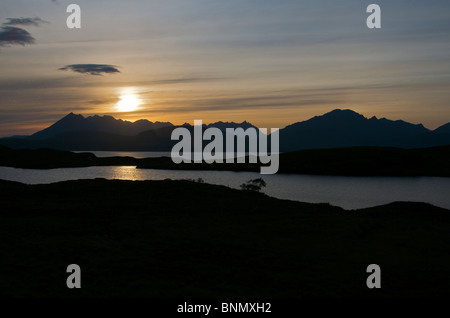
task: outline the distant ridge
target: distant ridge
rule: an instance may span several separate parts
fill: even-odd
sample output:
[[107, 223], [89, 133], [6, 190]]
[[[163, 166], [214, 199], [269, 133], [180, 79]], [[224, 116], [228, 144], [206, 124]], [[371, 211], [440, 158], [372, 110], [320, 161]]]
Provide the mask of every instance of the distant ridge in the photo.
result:
[[446, 133], [450, 134], [450, 123], [448, 123], [444, 125], [439, 127], [440, 128], [438, 128], [433, 131], [440, 133]]
[[[243, 123], [227, 122], [219, 121], [214, 123], [208, 124], [203, 124], [204, 128], [208, 128], [213, 127], [217, 128], [221, 130], [226, 130], [226, 128], [231, 128], [235, 129], [239, 127], [244, 129], [245, 130], [249, 128], [257, 128], [257, 127], [246, 121], [242, 122]], [[185, 127], [193, 127], [190, 123], [186, 123], [181, 126]]]
[[[408, 148], [419, 148], [450, 145], [450, 122], [433, 131], [426, 128], [421, 124], [414, 124], [399, 120], [394, 121], [384, 118], [379, 119], [375, 117], [367, 118], [360, 114], [348, 109], [336, 109], [323, 115], [314, 117], [308, 120], [292, 124], [280, 130], [280, 151], [285, 152], [308, 149], [331, 148], [362, 146], [374, 146]], [[31, 149], [44, 148], [49, 148], [61, 150], [112, 151], [170, 151], [176, 141], [171, 141], [171, 132], [177, 127], [169, 122], [151, 122], [147, 120], [139, 120], [133, 123], [115, 118], [111, 116], [97, 116], [85, 117], [71, 113], [49, 127], [28, 137], [13, 137], [0, 139], [0, 144], [12, 148], [27, 148]], [[240, 123], [220, 121], [212, 124], [204, 124], [203, 128], [215, 127], [221, 129], [242, 127], [244, 130], [255, 126], [246, 121]], [[189, 122], [182, 125], [192, 131], [193, 127]]]
[[337, 109], [321, 116], [317, 116], [305, 121], [296, 123], [288, 126], [280, 131], [281, 148], [287, 151], [291, 151], [304, 149], [329, 148], [355, 146], [394, 146], [404, 148], [408, 148], [432, 146], [450, 144], [450, 135], [446, 140], [440, 141], [429, 140], [427, 145], [418, 141], [432, 132], [426, 128], [421, 124], [413, 124], [400, 120], [394, 121], [383, 118], [379, 119], [375, 117], [369, 119], [360, 114], [348, 109], [343, 110]]
[[145, 131], [174, 126], [168, 122], [153, 122], [143, 119], [134, 122], [124, 121], [120, 119], [116, 119], [111, 116], [98, 116], [98, 115], [87, 117], [81, 115], [77, 115], [71, 112], [71, 113], [61, 119], [49, 127], [30, 136], [30, 139], [41, 140], [53, 137], [63, 133], [78, 131], [92, 131], [108, 133], [112, 133], [125, 136], [133, 136]]

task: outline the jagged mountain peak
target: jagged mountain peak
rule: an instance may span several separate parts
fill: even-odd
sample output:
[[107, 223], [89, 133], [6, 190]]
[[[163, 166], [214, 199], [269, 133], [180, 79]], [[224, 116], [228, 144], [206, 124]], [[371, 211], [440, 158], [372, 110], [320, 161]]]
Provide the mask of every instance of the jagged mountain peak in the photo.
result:
[[146, 120], [139, 120], [135, 122], [125, 121], [121, 119], [115, 119], [113, 116], [107, 115], [100, 116], [96, 115], [85, 117], [80, 114], [75, 114], [72, 112], [70, 113], [47, 128], [30, 136], [31, 139], [47, 139], [58, 135], [58, 134], [77, 131], [92, 131], [110, 133], [129, 136], [136, 135], [147, 130], [151, 130], [170, 126], [174, 126], [170, 123], [166, 122], [153, 122]]

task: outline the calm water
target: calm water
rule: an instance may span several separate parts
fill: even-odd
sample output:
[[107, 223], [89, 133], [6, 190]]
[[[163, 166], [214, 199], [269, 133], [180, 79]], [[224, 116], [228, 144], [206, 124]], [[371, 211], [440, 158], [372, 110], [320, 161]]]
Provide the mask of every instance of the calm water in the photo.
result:
[[92, 153], [98, 157], [109, 157], [120, 156], [125, 157], [125, 156], [137, 158], [142, 159], [140, 158], [145, 158], [166, 157], [171, 157], [171, 152], [129, 152], [107, 151], [72, 151], [77, 153], [88, 152]]
[[[277, 175], [262, 175], [267, 184], [264, 193], [277, 198], [316, 203], [327, 203], [349, 209], [368, 207], [389, 203], [395, 201], [414, 201], [427, 202], [450, 210], [450, 178], [428, 177], [351, 177], [296, 175]], [[261, 177], [259, 173], [243, 172], [211, 171], [184, 171], [137, 169], [133, 166], [121, 166], [119, 167], [102, 167], [66, 168], [47, 170], [20, 169], [5, 167], [0, 167], [0, 179], [17, 181], [29, 184], [49, 183], [68, 180], [101, 178], [112, 179], [139, 180], [185, 179], [192, 179], [201, 178], [208, 183], [224, 185], [235, 188], [248, 180]]]
[[[79, 153], [88, 152], [92, 153], [98, 157], [113, 157], [117, 156], [126, 157], [132, 157], [140, 159], [145, 158], [167, 157], [171, 157], [171, 152], [130, 152], [110, 151], [75, 151], [73, 152]], [[221, 153], [223, 158], [236, 158], [235, 154], [234, 153], [230, 154], [225, 154]], [[190, 155], [186, 155], [186, 156], [189, 160], [191, 157]], [[203, 155], [205, 159], [209, 157]], [[182, 158], [182, 156], [178, 157]], [[245, 154], [248, 155], [248, 153]]]

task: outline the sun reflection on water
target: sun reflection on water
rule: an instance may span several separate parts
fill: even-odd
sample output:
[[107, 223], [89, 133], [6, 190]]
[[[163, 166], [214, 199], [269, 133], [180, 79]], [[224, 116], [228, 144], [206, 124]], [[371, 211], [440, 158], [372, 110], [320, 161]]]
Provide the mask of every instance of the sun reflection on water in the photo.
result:
[[143, 179], [138, 177], [138, 168], [137, 170], [135, 166], [119, 166], [115, 167], [112, 167], [111, 175], [111, 179], [130, 180], [134, 181], [138, 180], [142, 180]]

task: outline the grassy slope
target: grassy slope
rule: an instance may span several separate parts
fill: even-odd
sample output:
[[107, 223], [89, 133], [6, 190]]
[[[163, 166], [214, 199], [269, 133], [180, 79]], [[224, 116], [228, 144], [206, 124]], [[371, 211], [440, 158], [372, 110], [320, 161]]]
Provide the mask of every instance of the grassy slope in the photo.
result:
[[[113, 296], [142, 297], [301, 297], [309, 296], [364, 297], [450, 296], [450, 255], [448, 251], [450, 240], [450, 211], [419, 203], [399, 203], [357, 211], [347, 211], [331, 206], [279, 200], [256, 193], [249, 193], [218, 186], [182, 181], [111, 181], [98, 179], [32, 186], [0, 181], [0, 280], [2, 296], [105, 297]], [[382, 267], [382, 290], [367, 290], [365, 268], [374, 262]], [[73, 262], [82, 267], [82, 289], [67, 290], [65, 268]]]

